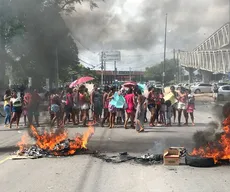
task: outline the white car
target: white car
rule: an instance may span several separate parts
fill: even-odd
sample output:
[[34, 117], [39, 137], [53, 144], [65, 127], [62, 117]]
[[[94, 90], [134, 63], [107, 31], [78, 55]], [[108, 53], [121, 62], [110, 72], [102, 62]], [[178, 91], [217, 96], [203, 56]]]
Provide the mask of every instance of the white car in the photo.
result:
[[155, 86], [154, 87], [158, 89], [162, 89], [163, 88], [161, 84], [155, 84]]
[[191, 89], [192, 92], [196, 94], [205, 93], [211, 93], [212, 91], [212, 85], [210, 84], [203, 83], [199, 83], [195, 85], [192, 85], [190, 89]]
[[225, 101], [230, 100], [230, 85], [222, 85], [224, 86], [220, 86], [218, 90], [217, 99], [220, 101]]

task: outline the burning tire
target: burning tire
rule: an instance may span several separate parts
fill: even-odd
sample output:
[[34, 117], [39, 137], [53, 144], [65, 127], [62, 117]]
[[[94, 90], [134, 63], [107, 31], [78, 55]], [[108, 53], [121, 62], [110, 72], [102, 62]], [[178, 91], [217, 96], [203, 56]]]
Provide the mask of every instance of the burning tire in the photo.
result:
[[189, 155], [191, 154], [186, 153], [185, 161], [186, 165], [192, 166], [195, 167], [211, 167], [216, 166], [216, 165], [213, 158], [209, 158], [197, 156]]

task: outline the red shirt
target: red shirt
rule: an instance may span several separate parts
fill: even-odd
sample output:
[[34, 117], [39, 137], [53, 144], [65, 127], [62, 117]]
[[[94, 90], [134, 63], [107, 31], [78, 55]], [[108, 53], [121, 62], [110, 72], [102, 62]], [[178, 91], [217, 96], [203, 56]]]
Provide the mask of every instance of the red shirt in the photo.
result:
[[66, 105], [69, 106], [73, 106], [73, 98], [72, 94], [68, 93], [66, 95]]

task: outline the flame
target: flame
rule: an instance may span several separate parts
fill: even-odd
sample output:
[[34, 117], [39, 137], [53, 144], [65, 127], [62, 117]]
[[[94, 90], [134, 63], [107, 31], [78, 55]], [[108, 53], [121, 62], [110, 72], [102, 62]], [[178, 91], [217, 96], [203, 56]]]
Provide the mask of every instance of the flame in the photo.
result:
[[[69, 139], [68, 138], [68, 132], [64, 129], [59, 129], [58, 131], [54, 132], [49, 132], [45, 131], [44, 133], [40, 135], [37, 129], [32, 125], [31, 128], [32, 133], [36, 141], [36, 145], [41, 149], [45, 150], [55, 155], [60, 155], [60, 154], [55, 147], [59, 144], [64, 141], [69, 141], [69, 146], [68, 151], [64, 154], [67, 155], [72, 155], [79, 149], [87, 149], [87, 145], [90, 138], [94, 133], [94, 128], [90, 124], [88, 129], [82, 134], [84, 135], [77, 134], [75, 138], [71, 140]], [[28, 144], [28, 136], [24, 135], [23, 135], [20, 142], [18, 142], [19, 150], [19, 151], [23, 151], [25, 148], [26, 144]], [[58, 149], [61, 150], [63, 149]]]
[[191, 154], [194, 155], [198, 155], [202, 157], [204, 157], [213, 158], [215, 163], [218, 163], [219, 160], [226, 160], [230, 159], [230, 116], [224, 120], [223, 123], [223, 132], [219, 140], [214, 142], [210, 142], [207, 146], [201, 147], [198, 149], [194, 149]]
[[17, 144], [18, 147], [19, 145], [19, 151], [23, 151], [24, 148], [28, 145], [29, 141], [29, 135], [28, 134], [24, 134], [21, 138], [21, 142], [20, 140]]

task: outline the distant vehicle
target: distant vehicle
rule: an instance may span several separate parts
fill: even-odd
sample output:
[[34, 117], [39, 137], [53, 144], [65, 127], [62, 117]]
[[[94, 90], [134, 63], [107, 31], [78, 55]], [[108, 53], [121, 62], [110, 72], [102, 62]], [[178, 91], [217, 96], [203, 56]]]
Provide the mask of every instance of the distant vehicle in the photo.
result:
[[213, 83], [212, 86], [212, 91], [213, 91], [215, 84], [216, 84], [219, 89], [220, 87], [226, 85], [230, 85], [228, 83], [220, 82], [216, 83]]
[[158, 89], [162, 89], [164, 87], [160, 84], [155, 84], [155, 86], [154, 87]]
[[0, 101], [0, 116], [5, 117], [4, 106], [4, 101]]
[[210, 84], [203, 83], [199, 83], [195, 85], [192, 85], [190, 89], [191, 89], [192, 92], [196, 94], [205, 93], [211, 93], [212, 91], [212, 85]]
[[223, 101], [230, 100], [230, 85], [222, 85], [224, 86], [220, 86], [218, 90], [217, 98], [219, 101]]
[[156, 82], [155, 80], [154, 80], [149, 80], [148, 83], [152, 85], [157, 83]]
[[185, 83], [184, 85], [183, 83], [183, 87], [188, 88], [189, 88], [190, 84], [189, 83]]

